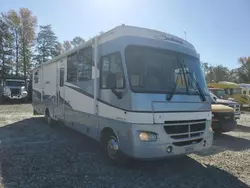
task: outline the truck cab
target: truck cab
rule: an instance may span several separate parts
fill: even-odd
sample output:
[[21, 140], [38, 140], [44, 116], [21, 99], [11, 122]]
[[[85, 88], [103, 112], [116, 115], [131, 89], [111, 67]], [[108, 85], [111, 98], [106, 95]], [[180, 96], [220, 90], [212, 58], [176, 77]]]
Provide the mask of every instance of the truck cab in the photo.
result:
[[211, 92], [210, 93], [211, 97], [213, 98], [216, 103], [217, 104], [221, 104], [227, 106], [228, 106], [234, 109], [234, 116], [236, 120], [239, 119], [240, 119], [241, 112], [240, 108], [240, 104], [234, 101], [230, 100], [221, 99], [215, 95]]
[[234, 130], [237, 124], [235, 117], [235, 111], [233, 108], [226, 105], [220, 104], [211, 96], [212, 104], [211, 103], [212, 113], [212, 128], [215, 133], [229, 132], [230, 131]]
[[26, 79], [14, 77], [7, 77], [2, 80], [2, 89], [3, 87], [2, 96], [2, 102], [9, 100], [20, 100], [24, 101], [27, 99], [28, 93], [26, 89], [25, 80]]

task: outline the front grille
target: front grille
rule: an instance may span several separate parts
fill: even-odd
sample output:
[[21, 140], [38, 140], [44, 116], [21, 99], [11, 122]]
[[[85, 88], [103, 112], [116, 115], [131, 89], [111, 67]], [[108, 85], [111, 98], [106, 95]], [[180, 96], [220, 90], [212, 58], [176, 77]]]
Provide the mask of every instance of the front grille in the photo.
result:
[[192, 140], [177, 142], [173, 142], [173, 145], [178, 146], [183, 146], [195, 144], [199, 143], [203, 140], [201, 139], [194, 139], [196, 140]]
[[20, 95], [20, 89], [18, 88], [11, 88], [10, 91], [11, 89], [11, 94], [12, 96], [19, 95]]
[[165, 121], [164, 131], [172, 138], [175, 139], [181, 139], [197, 137], [201, 136], [203, 134], [206, 127], [206, 119], [199, 119], [201, 120], [185, 121]]

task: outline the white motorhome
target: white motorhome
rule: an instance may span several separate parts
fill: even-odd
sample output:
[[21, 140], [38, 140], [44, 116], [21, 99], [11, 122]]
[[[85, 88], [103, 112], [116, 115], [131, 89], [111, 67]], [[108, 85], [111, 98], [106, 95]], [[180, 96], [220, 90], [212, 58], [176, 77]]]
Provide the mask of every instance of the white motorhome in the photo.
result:
[[211, 127], [211, 101], [206, 85], [198, 54], [192, 44], [178, 37], [158, 31], [130, 26], [121, 25], [85, 43], [80, 46], [45, 63], [33, 70], [33, 105], [35, 114], [44, 114], [49, 125], [56, 121], [61, 121], [67, 126], [79, 131], [100, 142], [110, 159], [116, 161], [123, 156], [143, 159], [160, 158], [181, 154], [185, 154], [210, 148], [213, 140], [213, 133]]

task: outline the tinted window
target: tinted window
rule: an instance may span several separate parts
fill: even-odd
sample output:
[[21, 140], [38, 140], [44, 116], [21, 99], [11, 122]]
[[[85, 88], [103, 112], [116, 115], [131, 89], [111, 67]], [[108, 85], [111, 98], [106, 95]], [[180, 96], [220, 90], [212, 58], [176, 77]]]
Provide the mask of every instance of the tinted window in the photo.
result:
[[61, 68], [60, 71], [60, 87], [64, 86], [64, 68]]
[[[154, 48], [150, 47], [140, 46], [130, 46], [126, 48], [125, 54], [127, 67], [132, 90], [135, 92], [163, 93], [172, 92], [175, 83], [177, 83], [176, 93], [187, 93], [187, 87], [190, 93], [197, 93], [197, 87], [196, 83], [194, 79], [196, 79], [203, 92], [207, 94], [207, 89], [201, 65], [199, 59], [189, 56], [182, 54], [178, 54], [174, 52], [167, 50]], [[191, 74], [186, 73], [187, 71]]]
[[77, 57], [77, 53], [75, 53], [67, 57], [67, 81], [70, 82], [77, 82], [77, 62], [78, 64]]
[[78, 61], [77, 69], [78, 81], [82, 81], [91, 80], [92, 78], [92, 48], [87, 48], [89, 49], [84, 49], [80, 50], [78, 54], [78, 58], [79, 62]]
[[6, 81], [6, 86], [25, 86], [25, 82], [19, 81]]
[[92, 48], [85, 48], [87, 49], [82, 49], [75, 53], [67, 57], [67, 81], [71, 82], [75, 82], [91, 80], [92, 78]]
[[101, 79], [101, 88], [107, 88], [106, 85], [107, 76], [112, 73], [115, 75], [116, 79], [116, 89], [120, 89], [124, 88], [125, 83], [124, 80], [124, 76], [123, 72], [122, 63], [121, 57], [119, 53], [114, 53], [116, 54], [109, 55], [102, 58]]
[[34, 75], [34, 82], [37, 83], [39, 82], [39, 72], [37, 70]]

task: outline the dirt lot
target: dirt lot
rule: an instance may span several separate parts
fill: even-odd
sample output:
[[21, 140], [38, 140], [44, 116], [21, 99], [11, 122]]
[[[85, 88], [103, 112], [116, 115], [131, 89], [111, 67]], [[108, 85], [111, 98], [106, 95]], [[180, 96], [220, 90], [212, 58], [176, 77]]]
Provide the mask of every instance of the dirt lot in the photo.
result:
[[89, 188], [93, 187], [114, 188], [119, 187], [126, 188], [131, 187], [142, 188], [179, 187], [177, 188], [188, 187], [216, 187], [220, 188], [225, 187], [230, 187], [237, 188], [250, 186], [250, 114], [244, 114], [239, 122], [237, 130], [228, 134], [216, 135], [213, 148], [205, 153], [194, 154], [187, 156], [152, 162], [134, 162], [127, 166], [115, 166], [109, 165], [104, 159], [98, 144], [82, 135], [74, 131], [67, 128], [58, 126], [51, 128], [46, 125], [41, 117], [32, 117], [32, 106], [28, 104], [21, 105], [4, 105], [0, 106], [0, 174], [1, 180], [0, 187], [10, 188], [14, 187], [23, 188], [42, 187], [46, 188], [63, 187], [67, 188], [72, 187], [82, 187]]

